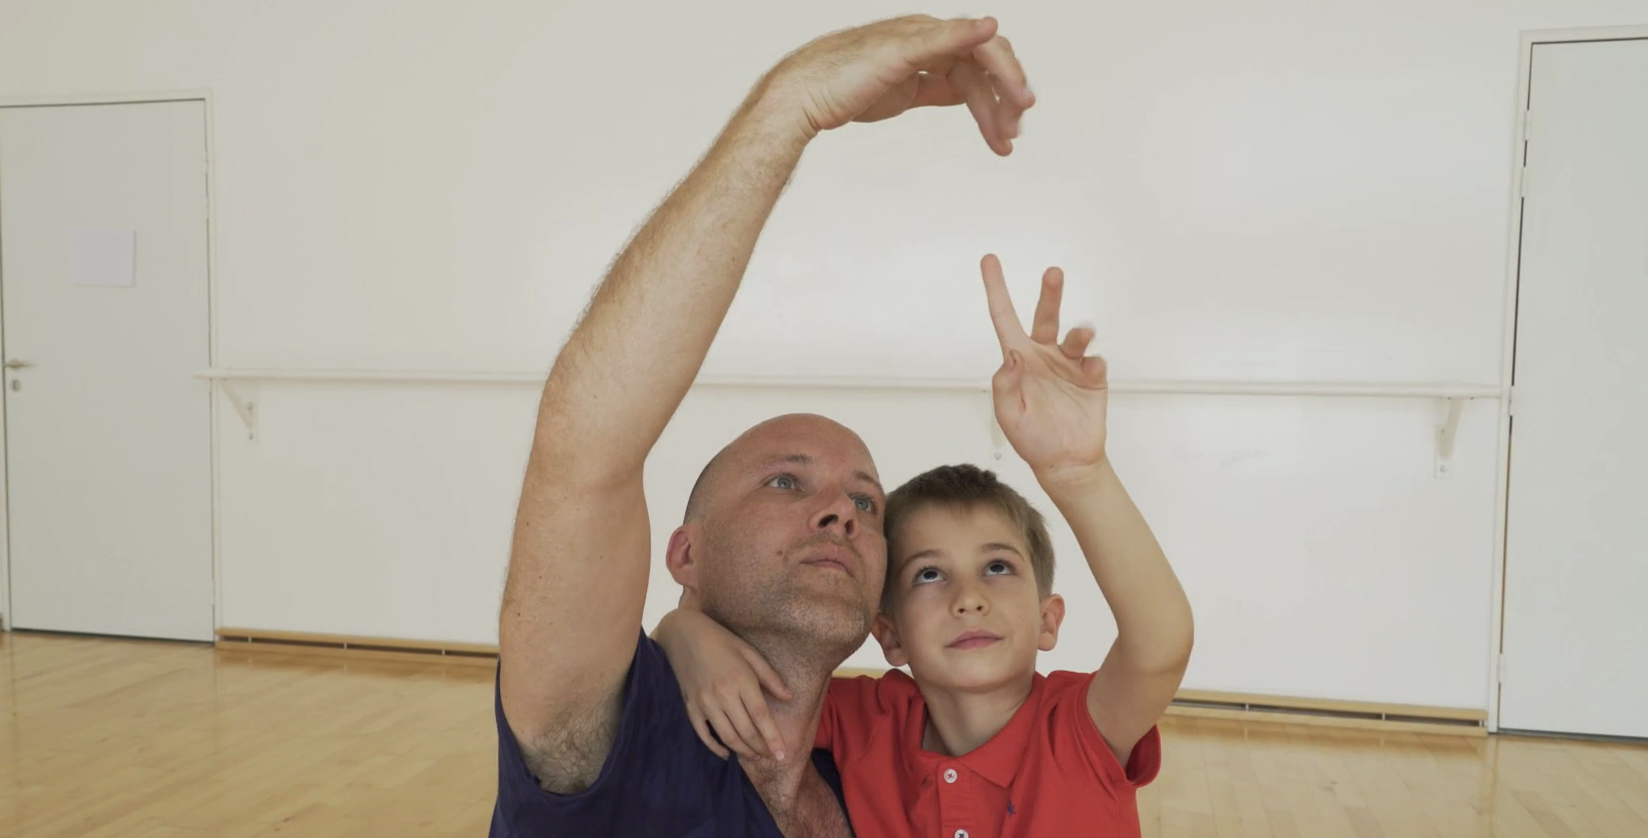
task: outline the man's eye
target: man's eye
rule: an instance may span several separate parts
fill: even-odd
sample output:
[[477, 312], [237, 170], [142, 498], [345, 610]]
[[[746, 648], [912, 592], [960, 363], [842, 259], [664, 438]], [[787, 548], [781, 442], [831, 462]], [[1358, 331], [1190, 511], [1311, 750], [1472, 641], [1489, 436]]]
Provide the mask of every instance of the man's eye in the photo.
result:
[[857, 508], [866, 512], [874, 512], [876, 508], [875, 501], [868, 496], [860, 495], [855, 498]]
[[791, 475], [780, 475], [770, 480], [769, 485], [775, 488], [788, 490], [796, 488], [796, 481]]

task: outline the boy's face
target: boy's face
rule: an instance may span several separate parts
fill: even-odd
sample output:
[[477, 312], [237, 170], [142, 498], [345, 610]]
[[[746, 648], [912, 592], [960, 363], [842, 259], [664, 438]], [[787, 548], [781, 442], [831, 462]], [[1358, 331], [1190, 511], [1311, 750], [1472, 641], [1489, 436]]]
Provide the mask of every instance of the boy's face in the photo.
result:
[[913, 676], [924, 685], [963, 691], [980, 691], [1011, 684], [1034, 672], [1036, 653], [1053, 649], [1065, 607], [1060, 596], [1040, 597], [1024, 537], [1002, 513], [987, 507], [954, 507], [938, 505], [913, 510], [901, 520], [897, 533], [891, 533], [889, 560], [897, 570], [886, 582], [892, 591], [892, 616], [878, 615], [873, 630], [891, 666], [909, 665]]

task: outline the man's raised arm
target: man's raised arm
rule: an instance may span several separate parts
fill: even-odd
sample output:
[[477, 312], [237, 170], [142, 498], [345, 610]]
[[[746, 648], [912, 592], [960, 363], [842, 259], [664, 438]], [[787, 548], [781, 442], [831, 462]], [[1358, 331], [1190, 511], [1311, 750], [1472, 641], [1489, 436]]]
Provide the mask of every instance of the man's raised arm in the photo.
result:
[[704, 158], [653, 214], [612, 266], [548, 375], [519, 507], [500, 624], [500, 693], [505, 713], [530, 767], [551, 791], [573, 791], [592, 783], [612, 742], [625, 675], [633, 655], [649, 574], [650, 530], [642, 487], [643, 462], [693, 381], [733, 298], [761, 229], [811, 137], [851, 121], [879, 121], [916, 106], [968, 104], [993, 151], [1007, 154], [1030, 95], [1017, 63], [991, 19], [947, 21], [912, 16], [827, 35], [790, 54], [759, 82]]

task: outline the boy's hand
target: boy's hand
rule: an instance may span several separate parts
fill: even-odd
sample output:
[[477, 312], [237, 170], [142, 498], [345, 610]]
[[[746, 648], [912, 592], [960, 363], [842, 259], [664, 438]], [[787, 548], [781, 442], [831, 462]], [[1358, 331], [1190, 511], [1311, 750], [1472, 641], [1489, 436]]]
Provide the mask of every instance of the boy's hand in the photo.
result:
[[1061, 269], [1051, 267], [1045, 274], [1030, 334], [1024, 331], [1007, 290], [998, 258], [989, 254], [982, 260], [982, 272], [991, 316], [1005, 358], [992, 380], [996, 417], [1013, 448], [1041, 479], [1080, 474], [1105, 460], [1108, 387], [1106, 362], [1100, 357], [1083, 357], [1094, 336], [1092, 328], [1078, 326], [1067, 334], [1062, 344], [1058, 342], [1063, 276]]
[[690, 721], [707, 748], [724, 759], [729, 756], [728, 748], [744, 757], [765, 756], [782, 762], [785, 758], [784, 743], [772, 719], [763, 688], [783, 700], [794, 698], [780, 677], [753, 647], [705, 614], [691, 608], [680, 608], [663, 617], [653, 636], [664, 649], [680, 685]]

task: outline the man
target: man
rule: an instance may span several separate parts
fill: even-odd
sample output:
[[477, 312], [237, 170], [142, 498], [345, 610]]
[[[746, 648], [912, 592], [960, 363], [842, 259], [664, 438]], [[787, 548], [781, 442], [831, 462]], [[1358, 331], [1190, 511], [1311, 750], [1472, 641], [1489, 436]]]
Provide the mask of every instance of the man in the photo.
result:
[[498, 695], [501, 776], [491, 835], [698, 835], [801, 836], [850, 834], [829, 759], [807, 759], [829, 674], [864, 639], [878, 602], [886, 558], [880, 514], [882, 493], [871, 457], [856, 434], [819, 416], [781, 416], [750, 429], [711, 460], [689, 500], [686, 521], [669, 540], [667, 564], [690, 600], [753, 644], [795, 693], [773, 713], [788, 759], [721, 761], [698, 741], [667, 663], [639, 627], [649, 571], [649, 523], [642, 483], [643, 463], [695, 376], [734, 296], [760, 231], [808, 142], [827, 129], [890, 118], [914, 107], [967, 104], [992, 151], [1006, 156], [1032, 97], [1018, 62], [992, 19], [942, 21], [910, 16], [827, 35], [787, 56], [759, 81], [705, 157], [654, 213], [613, 265], [548, 376], [521, 499], [501, 617]]

